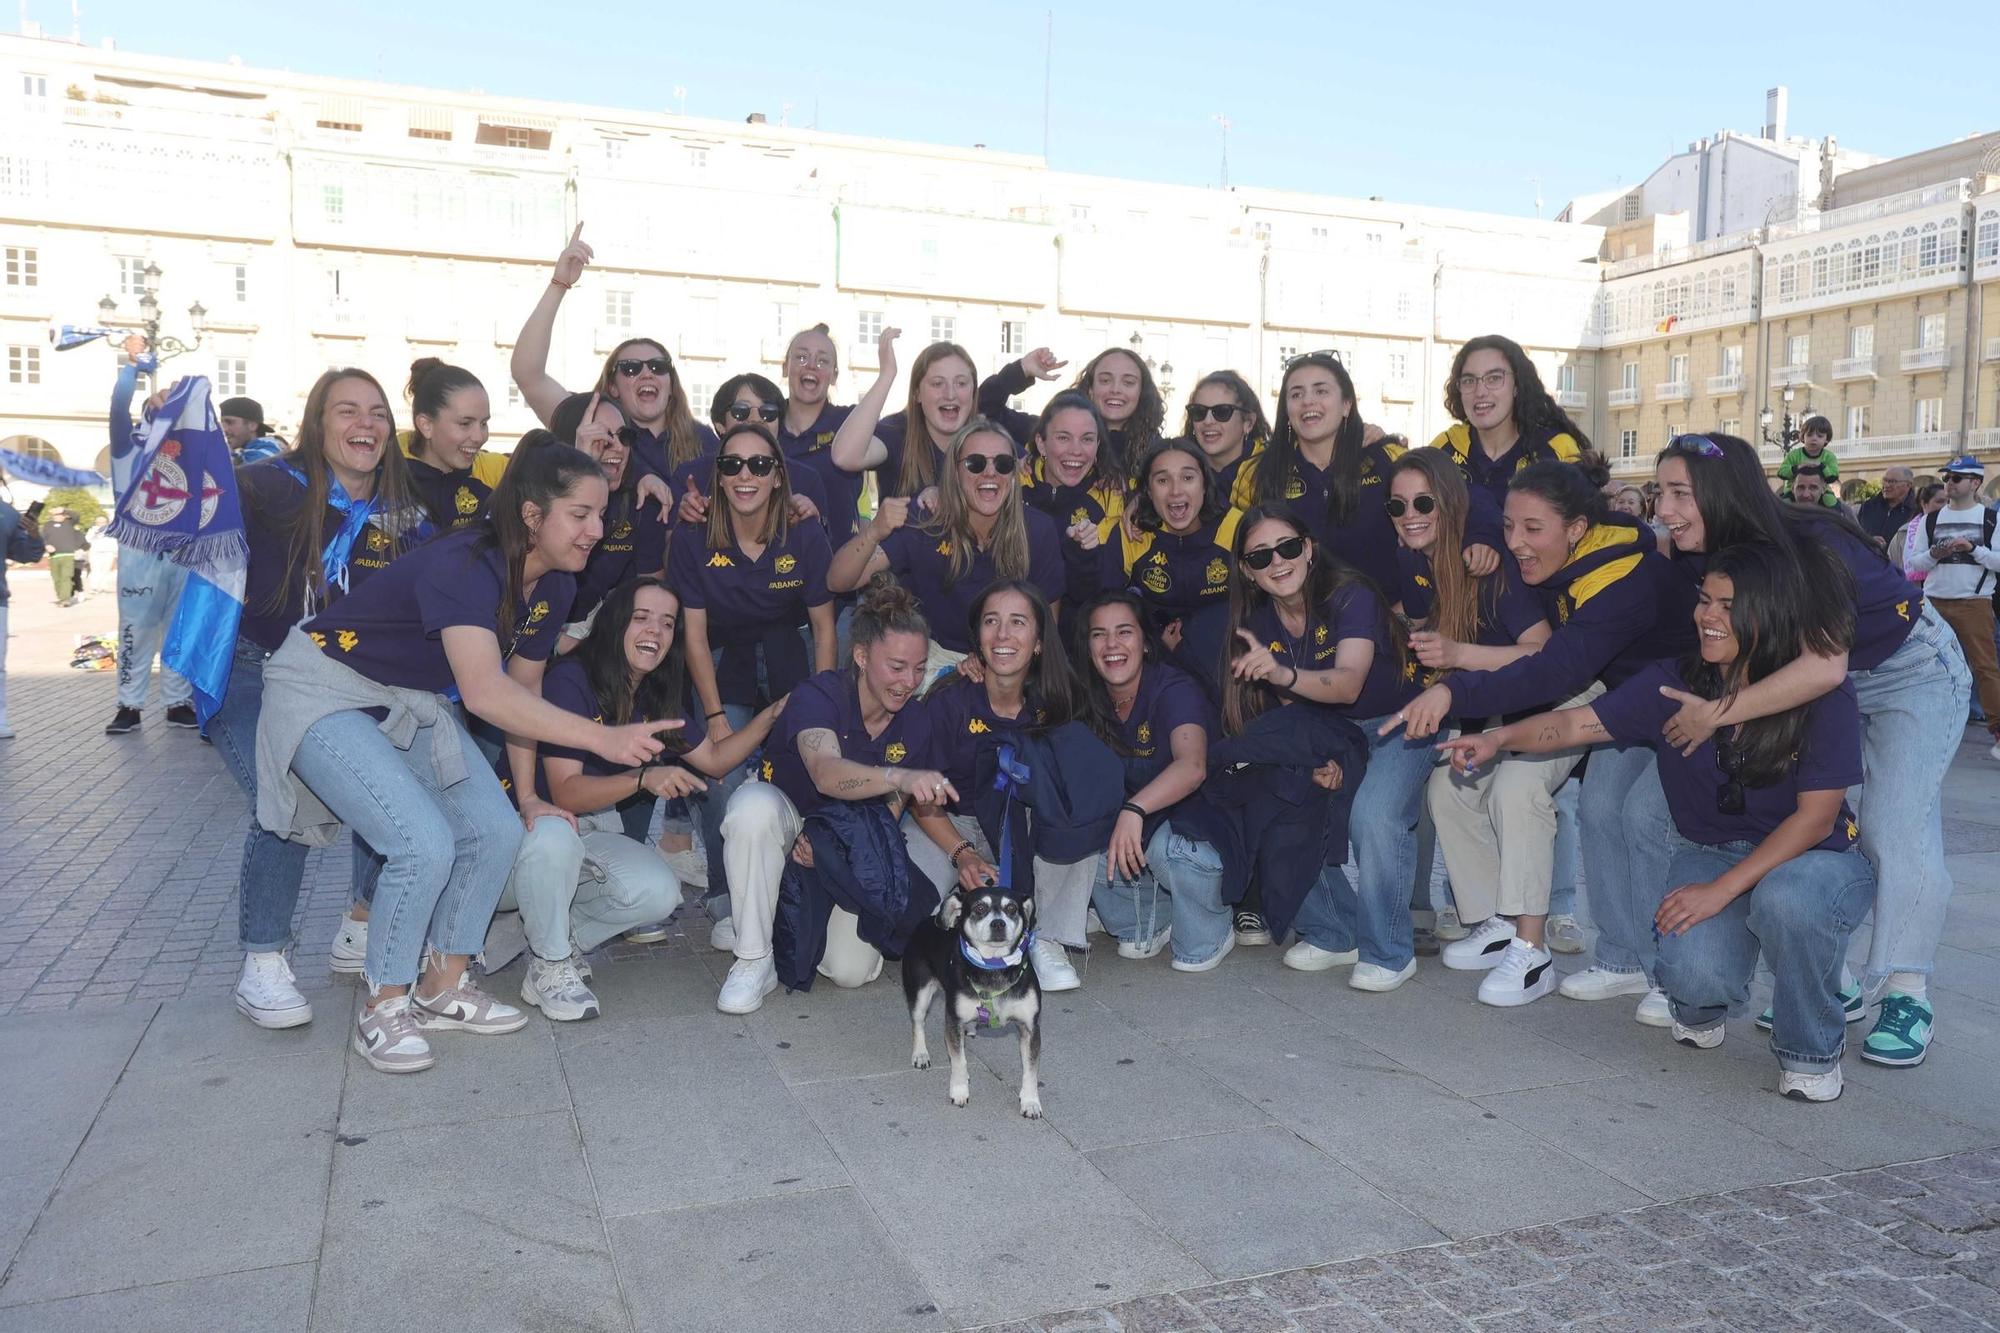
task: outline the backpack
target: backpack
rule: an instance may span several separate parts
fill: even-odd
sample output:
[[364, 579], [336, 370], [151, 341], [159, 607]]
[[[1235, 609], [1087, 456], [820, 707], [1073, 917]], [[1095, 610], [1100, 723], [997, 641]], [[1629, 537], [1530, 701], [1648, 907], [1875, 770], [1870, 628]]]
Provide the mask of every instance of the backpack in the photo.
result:
[[[1982, 511], [1982, 534], [1981, 545], [1992, 549], [1997, 520], [2000, 515], [1993, 506], [1983, 506]], [[1927, 544], [1934, 546], [1936, 542], [1937, 515], [1940, 510], [1926, 515], [1924, 521]], [[1993, 577], [1992, 571], [1983, 568], [1975, 587], [1975, 596], [1986, 590], [1988, 580]], [[1996, 584], [1993, 597], [1996, 613], [2000, 613], [2000, 584]]]

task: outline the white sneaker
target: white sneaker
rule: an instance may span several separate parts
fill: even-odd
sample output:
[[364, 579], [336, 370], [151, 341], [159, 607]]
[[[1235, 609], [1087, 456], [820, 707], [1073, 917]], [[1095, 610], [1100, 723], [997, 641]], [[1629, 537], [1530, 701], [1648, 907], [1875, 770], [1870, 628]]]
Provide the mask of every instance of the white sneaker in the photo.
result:
[[[2000, 762], [2000, 739], [1997, 739], [1989, 751], [1989, 757]], [[1833, 1098], [1817, 1098], [1816, 1100], [1830, 1100]], [[1799, 1075], [1801, 1078], [1818, 1076]], [[1834, 1096], [1838, 1096], [1837, 1087]]]
[[663, 921], [631, 929], [624, 933], [623, 937], [627, 942], [647, 944], [660, 942], [666, 940], [670, 933], [668, 923]]
[[674, 852], [664, 853], [665, 860], [686, 896], [685, 891], [691, 888], [707, 888], [709, 880], [707, 854], [698, 838], [690, 848]]
[[760, 1008], [764, 998], [779, 987], [773, 958], [767, 955], [758, 959], [739, 959], [733, 964], [718, 995], [717, 1008], [722, 1012], [734, 1014], [748, 1014]]
[[1484, 970], [1498, 965], [1517, 935], [1516, 925], [1510, 920], [1496, 914], [1477, 923], [1466, 937], [1447, 943], [1441, 950], [1441, 960], [1446, 967], [1455, 970]]
[[1067, 951], [1061, 943], [1047, 938], [1037, 938], [1030, 947], [1030, 954], [1041, 991], [1052, 992], [1073, 990], [1080, 987], [1080, 978], [1068, 958]]
[[1219, 966], [1222, 961], [1236, 946], [1236, 938], [1233, 931], [1224, 935], [1222, 943], [1216, 952], [1207, 959], [1199, 961], [1184, 961], [1178, 958], [1171, 960], [1171, 966], [1173, 970], [1190, 973], [1206, 972]]
[[479, 957], [483, 972], [489, 977], [504, 968], [527, 949], [525, 930], [520, 912], [496, 912], [491, 922]]
[[725, 917], [714, 922], [709, 933], [708, 940], [710, 948], [719, 952], [732, 953], [736, 947], [737, 937], [733, 917]]
[[1781, 1095], [1790, 1099], [1809, 1102], [1828, 1102], [1838, 1099], [1843, 1089], [1843, 1077], [1841, 1067], [1836, 1065], [1825, 1072], [1816, 1074], [1782, 1070], [1778, 1090]]
[[247, 952], [234, 995], [236, 1007], [256, 1025], [268, 1029], [285, 1029], [310, 1023], [312, 1016], [310, 1005], [297, 989], [295, 976], [282, 952]]
[[1673, 1040], [1679, 1044], [1698, 1049], [1709, 1050], [1717, 1048], [1722, 1045], [1726, 1035], [1724, 1025], [1719, 1023], [1705, 1029], [1690, 1029], [1677, 1020], [1669, 1019], [1672, 1031]]
[[1364, 962], [1357, 963], [1347, 983], [1354, 989], [1372, 992], [1387, 992], [1395, 990], [1416, 973], [1417, 967], [1416, 961], [1414, 957], [1399, 970], [1395, 971], [1377, 965]]
[[1358, 960], [1358, 950], [1330, 951], [1320, 948], [1301, 938], [1287, 949], [1281, 960], [1286, 967], [1305, 972], [1315, 972], [1327, 970], [1335, 967], [1355, 964]]
[[1559, 985], [1559, 991], [1564, 997], [1578, 1000], [1595, 1001], [1626, 995], [1644, 994], [1650, 987], [1644, 972], [1616, 972], [1594, 966], [1566, 977]]
[[1586, 939], [1582, 928], [1575, 916], [1568, 914], [1559, 914], [1548, 917], [1545, 932], [1545, 943], [1552, 952], [1570, 955], [1580, 954], [1585, 949]]
[[1477, 993], [1480, 1002], [1497, 1007], [1523, 1006], [1552, 992], [1559, 978], [1553, 966], [1553, 956], [1549, 951], [1514, 937], [1505, 945], [1500, 958], [1482, 980]]
[[1462, 923], [1454, 906], [1444, 906], [1436, 909], [1433, 932], [1440, 941], [1455, 941], [1465, 938], [1469, 932]]
[[373, 1068], [386, 1073], [418, 1072], [430, 1068], [435, 1062], [434, 1053], [415, 1018], [410, 995], [406, 993], [380, 1002], [372, 1010], [363, 1005], [360, 1010], [352, 1043], [354, 1048]]
[[1119, 941], [1117, 951], [1118, 957], [1130, 959], [1149, 959], [1158, 955], [1169, 943], [1171, 936], [1171, 924], [1163, 927], [1149, 939], [1130, 941]]
[[368, 935], [368, 920], [356, 920], [350, 913], [344, 915], [330, 951], [329, 968], [334, 974], [357, 975], [364, 973]]
[[1676, 1026], [1669, 998], [1663, 990], [1656, 987], [1650, 987], [1637, 1005], [1634, 1017], [1637, 1022], [1644, 1025], [1656, 1027]]
[[599, 1001], [578, 972], [573, 957], [550, 961], [537, 957], [532, 960], [522, 981], [520, 993], [524, 1002], [542, 1011], [547, 1018], [556, 1021], [579, 1021], [598, 1017], [601, 1012]]

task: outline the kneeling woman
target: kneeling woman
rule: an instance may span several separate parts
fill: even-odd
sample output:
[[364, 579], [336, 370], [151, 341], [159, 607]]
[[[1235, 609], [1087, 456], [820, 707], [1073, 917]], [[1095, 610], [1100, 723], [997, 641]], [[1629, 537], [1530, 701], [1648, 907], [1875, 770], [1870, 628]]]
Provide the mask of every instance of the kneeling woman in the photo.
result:
[[[1129, 593], [1113, 592], [1098, 597], [1078, 614], [1078, 638], [1090, 664], [1084, 692], [1091, 703], [1086, 720], [1125, 761], [1127, 800], [1114, 828], [1092, 898], [1105, 928], [1118, 939], [1121, 957], [1150, 958], [1172, 941], [1174, 970], [1200, 972], [1215, 968], [1236, 943], [1229, 907], [1223, 900], [1223, 861], [1205, 826], [1185, 817], [1203, 808], [1199, 793], [1207, 774], [1207, 748], [1217, 733], [1217, 718], [1201, 685], [1190, 675], [1152, 659], [1141, 600]], [[1157, 903], [1162, 890], [1171, 899], [1169, 919], [1160, 922]]]
[[[523, 942], [534, 956], [521, 985], [521, 998], [555, 1021], [597, 1017], [600, 1002], [589, 988], [583, 955], [623, 932], [669, 917], [682, 895], [668, 864], [643, 841], [625, 836], [618, 807], [639, 793], [667, 799], [701, 793], [705, 781], [735, 772], [768, 733], [778, 711], [775, 704], [722, 738], [711, 735], [690, 748], [677, 736], [656, 761], [637, 766], [609, 762], [586, 750], [551, 744], [540, 747], [541, 797], [565, 812], [537, 817], [522, 841], [483, 956], [489, 973], [511, 961]], [[613, 589], [580, 646], [547, 671], [543, 699], [580, 717], [615, 726], [683, 717], [685, 657], [676, 630], [681, 605], [659, 579], [646, 578]]]
[[533, 742], [588, 749], [622, 766], [635, 767], [660, 753], [656, 732], [679, 728], [679, 720], [605, 728], [539, 698], [541, 675], [573, 595], [575, 578], [599, 536], [608, 491], [598, 466], [573, 449], [553, 445], [516, 458], [496, 491], [490, 520], [419, 547], [290, 634], [267, 665], [257, 741], [258, 820], [289, 839], [324, 846], [344, 823], [387, 859], [376, 888], [365, 970], [371, 992], [359, 1015], [353, 1046], [375, 1069], [410, 1073], [435, 1063], [426, 1035], [441, 1029], [500, 1034], [520, 1029], [527, 1017], [475, 989], [464, 974], [469, 956], [480, 949], [521, 840], [522, 824], [555, 810], [522, 790], [519, 817], [447, 698], [455, 690], [469, 712], [505, 732], [517, 789], [530, 782]]
[[[772, 949], [772, 931], [787, 857], [811, 857], [801, 837], [806, 817], [830, 802], [869, 802], [893, 797], [931, 804], [956, 798], [943, 773], [914, 767], [910, 760], [928, 753], [923, 706], [912, 704], [922, 684], [929, 630], [912, 594], [889, 580], [877, 580], [860, 599], [852, 625], [852, 672], [819, 672], [791, 692], [769, 748], [762, 781], [747, 782], [730, 798], [722, 827], [735, 929], [734, 962], [719, 993], [717, 1007], [725, 1013], [752, 1013], [779, 984]], [[820, 972], [841, 987], [858, 987], [880, 975], [882, 955], [859, 937], [859, 917], [836, 907], [829, 922]]]
[[1725, 730], [1686, 753], [1661, 735], [1684, 693], [1710, 700], [1728, 699], [1796, 658], [1813, 614], [1804, 580], [1787, 552], [1761, 544], [1719, 551], [1709, 562], [1696, 611], [1699, 652], [1680, 662], [1656, 662], [1589, 705], [1538, 716], [1495, 731], [1444, 743], [1461, 771], [1485, 766], [1502, 749], [1538, 752], [1606, 740], [1652, 744], [1677, 838], [1667, 882], [1675, 886], [1656, 912], [1661, 983], [1671, 999], [1674, 1039], [1705, 1050], [1722, 1044], [1727, 1011], [1745, 1002], [1761, 951], [1775, 974], [1772, 1048], [1780, 1064], [1779, 1092], [1797, 1100], [1827, 1102], [1839, 1096], [1846, 1015], [1839, 980], [1850, 936], [1872, 905], [1874, 869], [1857, 848], [1859, 830], [1844, 802], [1846, 790], [1862, 779], [1860, 715], [1855, 688], [1847, 680], [1809, 704]]
[[1285, 965], [1308, 972], [1356, 962], [1349, 986], [1366, 991], [1392, 991], [1415, 973], [1411, 892], [1415, 874], [1415, 833], [1432, 758], [1429, 747], [1397, 735], [1381, 736], [1380, 728], [1416, 691], [1413, 660], [1407, 660], [1402, 631], [1370, 581], [1312, 540], [1303, 521], [1288, 510], [1255, 507], [1244, 515], [1238, 530], [1229, 637], [1235, 652], [1225, 686], [1224, 724], [1232, 735], [1271, 702], [1327, 705], [1356, 723], [1367, 734], [1370, 751], [1366, 771], [1355, 792], [1350, 824], [1360, 883], [1349, 887], [1340, 868], [1327, 867], [1307, 896], [1294, 923], [1302, 939], [1284, 957]]

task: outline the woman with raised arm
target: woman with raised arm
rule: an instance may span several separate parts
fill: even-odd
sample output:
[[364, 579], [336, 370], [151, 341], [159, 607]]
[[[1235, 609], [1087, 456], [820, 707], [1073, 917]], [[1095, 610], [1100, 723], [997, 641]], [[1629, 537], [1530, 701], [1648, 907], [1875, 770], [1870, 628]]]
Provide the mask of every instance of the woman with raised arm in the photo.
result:
[[[1160, 437], [1165, 413], [1163, 398], [1149, 368], [1141, 357], [1127, 348], [1113, 347], [1099, 352], [1079, 371], [1070, 388], [1087, 395], [1103, 417], [1106, 429], [1101, 448], [1101, 466], [1108, 475], [1124, 480], [1142, 452]], [[1018, 438], [1026, 438], [1035, 418], [1012, 410], [1008, 402], [1038, 381], [1052, 381], [1068, 362], [1055, 358], [1047, 348], [1038, 348], [1003, 368], [979, 387], [978, 404], [981, 414], [1003, 425]]]
[[477, 475], [476, 464], [489, 436], [490, 403], [483, 385], [471, 372], [432, 356], [413, 361], [406, 391], [412, 403], [413, 428], [405, 451], [409, 476], [436, 531], [444, 532], [481, 520], [492, 492], [492, 484]]
[[913, 513], [909, 498], [884, 499], [870, 524], [835, 553], [826, 580], [836, 593], [860, 589], [882, 571], [892, 572], [917, 598], [934, 636], [927, 661], [932, 672], [955, 665], [973, 649], [965, 615], [984, 588], [996, 579], [1026, 578], [1059, 610], [1067, 586], [1058, 532], [1048, 516], [1024, 504], [1018, 483], [1017, 458], [1011, 438], [1001, 428], [979, 417], [961, 427], [945, 450], [936, 510]]
[[[877, 335], [878, 377], [838, 428], [831, 449], [833, 464], [850, 475], [876, 469], [881, 498], [928, 496], [939, 487], [944, 472], [942, 461], [947, 444], [974, 415], [976, 374], [970, 355], [955, 343], [939, 342], [924, 348], [912, 366], [905, 409], [887, 416], [882, 415], [897, 369], [895, 343], [901, 331], [886, 327]], [[1019, 453], [1020, 442], [998, 424], [989, 422]]]
[[1520, 345], [1501, 335], [1484, 335], [1467, 341], [1454, 356], [1445, 389], [1445, 403], [1454, 422], [1431, 443], [1449, 454], [1471, 488], [1485, 492], [1497, 506], [1505, 505], [1508, 484], [1514, 474], [1538, 461], [1577, 462], [1590, 440], [1548, 393], [1535, 366]]
[[1443, 743], [1461, 773], [1482, 770], [1504, 750], [1543, 753], [1605, 742], [1653, 747], [1676, 837], [1666, 882], [1672, 886], [1647, 924], [1658, 935], [1660, 981], [1670, 999], [1673, 1037], [1686, 1046], [1709, 1050], [1723, 1043], [1726, 1013], [1746, 1000], [1760, 953], [1775, 975], [1771, 1048], [1780, 1065], [1779, 1093], [1795, 1100], [1824, 1103], [1840, 1096], [1846, 1005], [1838, 983], [1849, 939], [1874, 899], [1876, 870], [1857, 848], [1860, 833], [1844, 797], [1862, 778], [1860, 717], [1854, 685], [1846, 681], [1810, 703], [1720, 731], [1685, 753], [1661, 734], [1682, 697], [1724, 701], [1778, 672], [1811, 636], [1817, 597], [1789, 552], [1760, 543], [1726, 547], [1709, 560], [1694, 615], [1699, 648], [1678, 661], [1655, 662], [1587, 705], [1525, 719], [1490, 732]]
[[[541, 699], [541, 677], [601, 523], [608, 492], [598, 465], [574, 449], [550, 445], [516, 457], [493, 497], [490, 519], [419, 547], [293, 631], [265, 666], [265, 699], [257, 724], [258, 820], [294, 842], [323, 846], [345, 824], [386, 858], [375, 892], [365, 974], [370, 993], [359, 1014], [352, 1046], [373, 1068], [393, 1074], [428, 1069], [435, 1060], [427, 1035], [448, 1030], [500, 1035], [523, 1027], [527, 1016], [479, 991], [466, 977], [467, 961], [480, 948], [527, 823], [559, 811], [533, 795], [536, 742], [590, 750], [626, 768], [646, 763], [662, 750], [656, 733], [681, 727], [680, 719], [605, 727]], [[468, 712], [507, 734], [508, 773], [520, 803], [518, 816], [445, 692], [455, 692]]]

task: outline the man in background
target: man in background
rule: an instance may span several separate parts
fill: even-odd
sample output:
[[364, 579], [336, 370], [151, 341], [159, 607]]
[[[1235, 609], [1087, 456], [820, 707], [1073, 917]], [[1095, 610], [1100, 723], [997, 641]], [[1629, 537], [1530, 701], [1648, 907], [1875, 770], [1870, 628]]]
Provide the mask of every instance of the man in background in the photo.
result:
[[1918, 515], [1919, 509], [1914, 492], [1912, 472], [1908, 467], [1895, 464], [1884, 471], [1880, 493], [1860, 503], [1856, 517], [1860, 525], [1876, 543], [1878, 549], [1887, 551], [1890, 539]]
[[46, 522], [42, 524], [41, 535], [48, 554], [49, 570], [53, 581], [57, 606], [66, 608], [75, 606], [80, 588], [77, 573], [78, 554], [87, 548], [87, 536], [78, 526], [71, 511], [59, 507], [50, 511]]
[[[120, 543], [118, 559], [118, 666], [117, 710], [105, 730], [107, 736], [137, 732], [150, 691], [153, 666], [179, 600], [187, 570], [172, 561], [132, 545]], [[109, 425], [113, 488], [120, 502], [139, 479], [135, 474], [142, 452], [143, 432], [135, 427], [130, 408], [141, 370], [153, 368], [142, 339], [128, 340], [111, 399]], [[161, 663], [161, 692], [168, 724], [195, 729], [199, 724], [192, 702], [192, 688], [185, 678]]]

